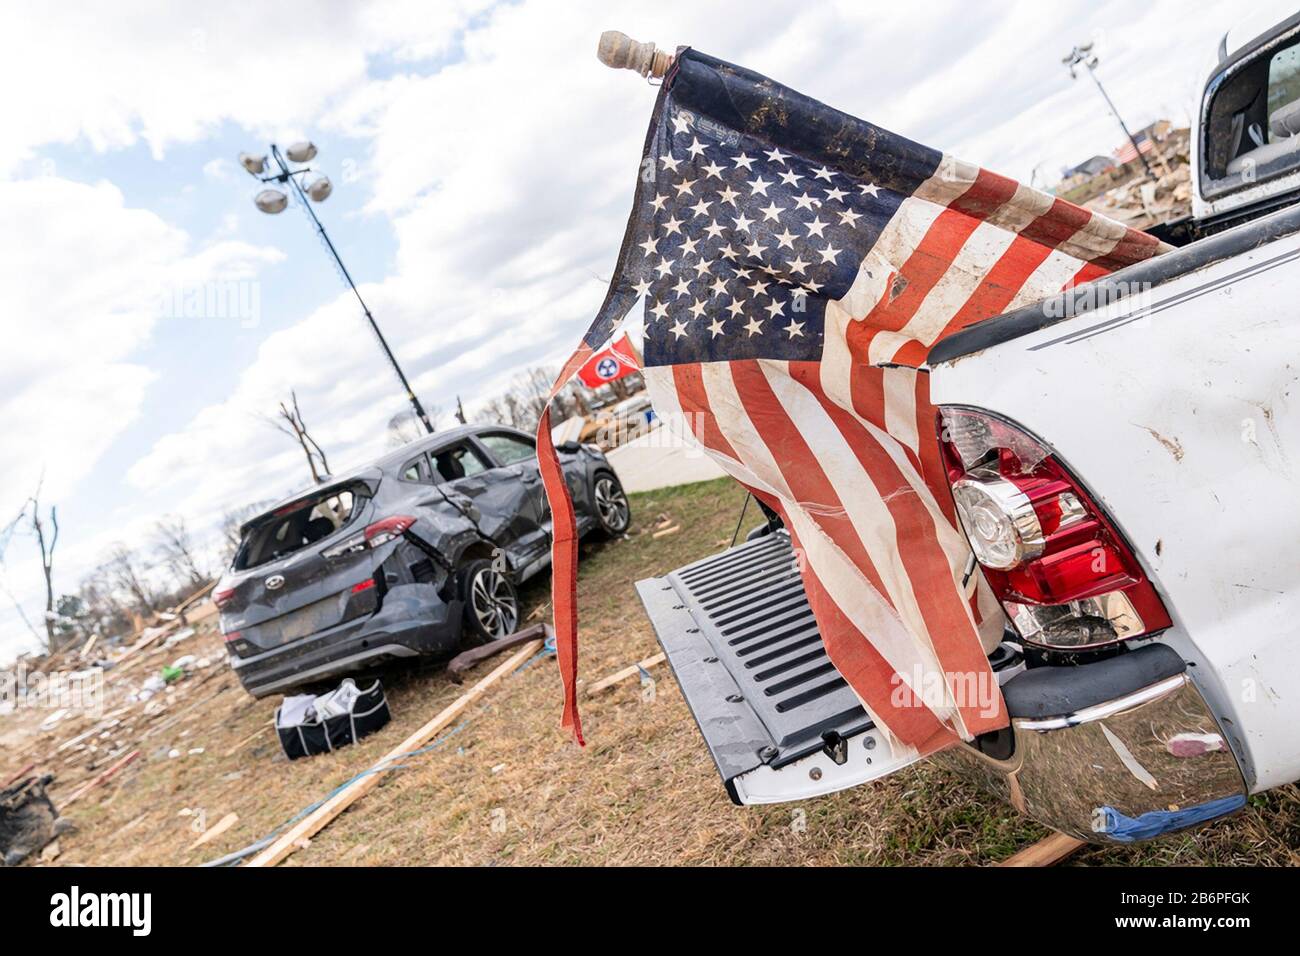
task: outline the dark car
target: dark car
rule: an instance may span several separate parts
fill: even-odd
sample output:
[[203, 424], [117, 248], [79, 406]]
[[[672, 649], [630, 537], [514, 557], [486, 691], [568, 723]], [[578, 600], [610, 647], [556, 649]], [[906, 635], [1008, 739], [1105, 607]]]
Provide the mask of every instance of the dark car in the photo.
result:
[[[238, 553], [214, 592], [233, 668], [248, 691], [259, 697], [405, 658], [453, 653], [465, 634], [480, 641], [498, 639], [514, 631], [520, 616], [515, 586], [549, 567], [550, 515], [531, 436], [504, 426], [465, 426], [410, 443], [371, 464], [288, 499], [243, 525]], [[574, 501], [579, 533], [622, 534], [630, 523], [630, 510], [620, 482], [603, 454], [596, 447], [569, 443], [557, 449]]]

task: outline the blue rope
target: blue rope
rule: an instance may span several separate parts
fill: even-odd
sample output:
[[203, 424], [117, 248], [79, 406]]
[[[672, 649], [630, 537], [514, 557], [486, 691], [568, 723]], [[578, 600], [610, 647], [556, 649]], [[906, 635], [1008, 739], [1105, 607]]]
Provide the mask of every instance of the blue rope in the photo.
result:
[[545, 640], [543, 649], [519, 666], [512, 674], [518, 674], [542, 658], [556, 653], [556, 638], [553, 636]]

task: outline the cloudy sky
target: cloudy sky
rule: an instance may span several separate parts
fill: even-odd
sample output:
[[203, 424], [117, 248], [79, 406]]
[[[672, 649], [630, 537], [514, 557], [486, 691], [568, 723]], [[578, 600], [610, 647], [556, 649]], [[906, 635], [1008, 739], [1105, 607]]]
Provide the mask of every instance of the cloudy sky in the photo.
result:
[[[555, 361], [567, 354], [599, 305], [620, 241], [654, 89], [632, 73], [607, 71], [593, 57], [598, 34], [611, 27], [670, 48], [683, 43], [757, 70], [846, 111], [1013, 177], [1053, 180], [1061, 167], [1116, 148], [1120, 135], [1091, 83], [1073, 82], [1059, 60], [1075, 42], [1096, 39], [1101, 75], [1133, 129], [1161, 117], [1188, 120], [1222, 35], [1237, 20], [1232, 3], [707, 2], [403, 1], [373, 3], [14, 4], [0, 38], [0, 83], [7, 92], [0, 142], [0, 278], [7, 293], [0, 370], [0, 527], [16, 512], [43, 472], [45, 500], [58, 505], [63, 531], [56, 570], [58, 589], [69, 592], [115, 541], [143, 545], [157, 516], [174, 512], [209, 534], [225, 509], [290, 491], [307, 477], [300, 451], [260, 418], [293, 389], [336, 471], [385, 447], [387, 421], [405, 405], [358, 312], [298, 209], [270, 218], [252, 208], [253, 182], [234, 162], [238, 152], [310, 137], [337, 189], [319, 211], [426, 404], [449, 416], [459, 393], [468, 403], [496, 392], [521, 367]], [[43, 592], [33, 541], [19, 535], [8, 546], [0, 582], [0, 661], [32, 641], [12, 601], [39, 626]]]

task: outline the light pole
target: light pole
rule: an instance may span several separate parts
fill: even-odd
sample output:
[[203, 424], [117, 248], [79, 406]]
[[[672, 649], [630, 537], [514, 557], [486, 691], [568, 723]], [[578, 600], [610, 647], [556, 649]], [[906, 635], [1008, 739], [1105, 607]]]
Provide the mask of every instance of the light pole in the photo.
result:
[[1128, 129], [1120, 114], [1096, 75], [1095, 68], [1099, 62], [1097, 56], [1091, 52], [1094, 44], [1090, 42], [1081, 46], [1075, 46], [1072, 51], [1061, 60], [1069, 69], [1072, 79], [1077, 78], [1076, 67], [1080, 64], [1084, 65], [1120, 126], [1126, 136], [1132, 145], [1148, 176], [1154, 180], [1156, 177], [1135, 139]]
[[[315, 145], [309, 142], [299, 142], [287, 148], [287, 159], [299, 167], [291, 169], [278, 147], [271, 143], [270, 154], [279, 171], [267, 172], [267, 156], [241, 152], [239, 159], [241, 164], [250, 174], [263, 183], [289, 184], [309, 216], [323, 242], [355, 296], [389, 363], [397, 376], [418, 419], [431, 435], [434, 431], [433, 425], [405, 375], [335, 247], [308, 200], [321, 203], [333, 192], [329, 177], [319, 174], [307, 182], [305, 189], [299, 179], [314, 171], [303, 164], [310, 162], [318, 154]], [[288, 206], [288, 197], [281, 189], [267, 188], [258, 193], [253, 202], [260, 211], [273, 215], [281, 212]]]

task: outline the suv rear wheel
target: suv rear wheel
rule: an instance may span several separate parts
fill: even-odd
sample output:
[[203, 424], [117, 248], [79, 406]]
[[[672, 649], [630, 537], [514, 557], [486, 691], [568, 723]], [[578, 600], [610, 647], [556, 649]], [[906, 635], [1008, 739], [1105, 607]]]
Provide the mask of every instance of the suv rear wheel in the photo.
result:
[[462, 571], [462, 591], [465, 603], [464, 611], [466, 631], [483, 642], [498, 640], [514, 633], [519, 620], [519, 606], [517, 594], [508, 573], [495, 567], [491, 560], [479, 559], [469, 563]]
[[603, 472], [597, 475], [593, 488], [593, 497], [596, 509], [596, 513], [601, 530], [607, 535], [613, 537], [623, 534], [629, 527], [631, 518], [630, 507], [627, 497], [618, 479], [611, 473]]

